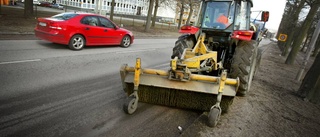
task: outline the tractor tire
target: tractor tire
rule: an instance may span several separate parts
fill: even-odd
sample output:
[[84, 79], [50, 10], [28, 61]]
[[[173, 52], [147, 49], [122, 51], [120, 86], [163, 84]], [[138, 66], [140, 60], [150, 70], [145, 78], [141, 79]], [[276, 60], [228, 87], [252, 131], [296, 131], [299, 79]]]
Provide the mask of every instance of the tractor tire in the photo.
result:
[[257, 57], [256, 59], [257, 53], [256, 42], [254, 41], [240, 41], [235, 49], [231, 66], [230, 75], [233, 78], [237, 78], [237, 76], [240, 80], [240, 82], [239, 87], [237, 93], [238, 96], [244, 96], [249, 92], [253, 76], [254, 75], [257, 63]]
[[174, 45], [173, 52], [171, 58], [172, 59], [176, 57], [178, 57], [178, 59], [181, 59], [181, 57], [184, 51], [184, 49], [189, 48], [193, 48], [195, 44], [195, 40], [194, 35], [182, 35], [182, 37], [181, 35], [175, 43], [175, 47]]

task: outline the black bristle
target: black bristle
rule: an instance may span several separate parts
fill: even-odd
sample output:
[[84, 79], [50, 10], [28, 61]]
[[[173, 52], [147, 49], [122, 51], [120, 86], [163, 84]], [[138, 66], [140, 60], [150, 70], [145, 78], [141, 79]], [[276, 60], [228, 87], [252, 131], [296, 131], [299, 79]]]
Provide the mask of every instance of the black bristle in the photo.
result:
[[[166, 88], [151, 86], [139, 85], [138, 90], [139, 101], [147, 103], [154, 104], [169, 106], [174, 107], [188, 109], [205, 111], [209, 111], [212, 106], [216, 103], [217, 95], [213, 94], [203, 93], [193, 91], [181, 90]], [[220, 105], [222, 112], [226, 112], [231, 104], [233, 100], [234, 97], [224, 96], [223, 95]], [[133, 92], [133, 84], [131, 83], [127, 83], [128, 88], [126, 92], [130, 94]]]

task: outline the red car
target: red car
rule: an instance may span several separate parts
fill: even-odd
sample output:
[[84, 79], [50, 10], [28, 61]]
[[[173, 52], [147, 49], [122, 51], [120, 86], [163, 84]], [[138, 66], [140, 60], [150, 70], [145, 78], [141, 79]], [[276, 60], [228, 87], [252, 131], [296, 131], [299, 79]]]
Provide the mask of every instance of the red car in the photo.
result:
[[47, 7], [51, 7], [51, 3], [49, 2], [41, 1], [41, 3], [40, 1], [38, 5], [40, 6]]
[[69, 13], [63, 13], [47, 18], [38, 18], [37, 24], [34, 30], [36, 37], [45, 40], [55, 43], [63, 44], [68, 45], [70, 49], [75, 50], [80, 50], [87, 46], [94, 46], [115, 45], [119, 45], [125, 48], [129, 47], [133, 42], [134, 38], [133, 33], [125, 29], [119, 27], [114, 23], [107, 18], [102, 16], [91, 13], [81, 13], [71, 12]]

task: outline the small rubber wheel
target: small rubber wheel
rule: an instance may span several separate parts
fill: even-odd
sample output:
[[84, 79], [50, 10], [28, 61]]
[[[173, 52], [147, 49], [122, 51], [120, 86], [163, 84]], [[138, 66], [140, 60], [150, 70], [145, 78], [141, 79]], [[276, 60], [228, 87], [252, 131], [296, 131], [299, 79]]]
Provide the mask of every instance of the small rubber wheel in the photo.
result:
[[69, 44], [70, 45], [68, 45], [70, 49], [75, 50], [80, 50], [84, 48], [85, 44], [85, 40], [83, 36], [81, 35], [75, 35], [70, 39]]
[[120, 46], [124, 48], [128, 48], [129, 47], [131, 43], [131, 39], [130, 36], [126, 35], [125, 35], [122, 40], [121, 43], [121, 45]]
[[136, 98], [131, 96], [127, 98], [123, 106], [123, 110], [128, 114], [132, 114], [136, 111], [138, 104], [139, 103], [135, 103]]
[[220, 114], [221, 114], [220, 110], [218, 108], [215, 108], [211, 109], [208, 115], [208, 126], [211, 127], [215, 127], [217, 124], [220, 118]]

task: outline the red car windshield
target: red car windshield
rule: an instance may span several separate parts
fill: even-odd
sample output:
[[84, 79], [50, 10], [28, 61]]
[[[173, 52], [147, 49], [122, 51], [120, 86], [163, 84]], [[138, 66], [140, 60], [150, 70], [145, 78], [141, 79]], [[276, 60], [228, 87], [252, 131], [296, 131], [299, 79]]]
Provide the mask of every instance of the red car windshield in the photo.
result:
[[73, 13], [63, 13], [53, 16], [52, 17], [52, 18], [62, 20], [68, 20], [78, 15], [79, 14]]

